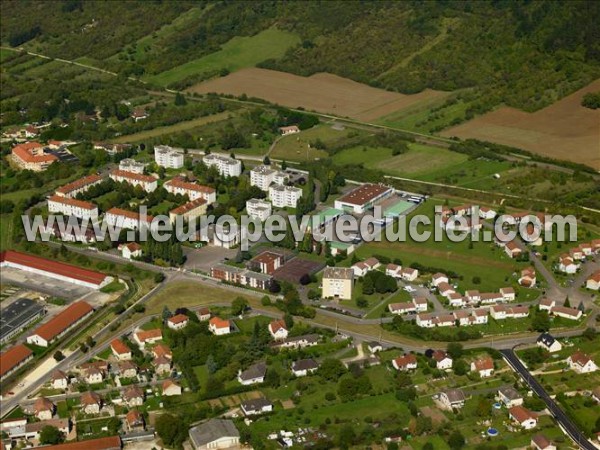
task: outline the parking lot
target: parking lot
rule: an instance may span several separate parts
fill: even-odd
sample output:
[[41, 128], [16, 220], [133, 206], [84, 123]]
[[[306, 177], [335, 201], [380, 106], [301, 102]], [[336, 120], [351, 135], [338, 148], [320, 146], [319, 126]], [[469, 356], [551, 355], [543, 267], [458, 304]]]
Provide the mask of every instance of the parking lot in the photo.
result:
[[203, 245], [205, 246], [198, 248], [183, 247], [184, 254], [187, 258], [184, 266], [188, 270], [195, 270], [207, 273], [209, 273], [211, 267], [222, 262], [226, 258], [234, 258], [237, 253], [238, 249], [227, 249], [219, 247]]
[[67, 300], [80, 298], [93, 291], [92, 289], [32, 273], [7, 267], [2, 270], [3, 283], [15, 285], [27, 289], [39, 292], [42, 294], [67, 299]]

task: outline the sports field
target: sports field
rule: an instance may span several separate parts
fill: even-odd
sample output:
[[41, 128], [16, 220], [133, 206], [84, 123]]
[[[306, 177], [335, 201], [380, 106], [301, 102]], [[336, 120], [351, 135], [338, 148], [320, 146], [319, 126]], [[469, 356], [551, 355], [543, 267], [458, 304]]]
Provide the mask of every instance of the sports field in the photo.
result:
[[248, 67], [252, 67], [265, 60], [283, 56], [287, 49], [297, 44], [301, 40], [297, 34], [271, 28], [250, 37], [243, 37], [237, 36], [222, 46], [221, 50], [198, 59], [193, 60], [156, 75], [146, 78], [146, 80], [160, 85], [167, 85], [196, 74], [212, 72], [226, 69], [231, 72]]
[[494, 142], [527, 150], [546, 156], [586, 164], [600, 171], [599, 131], [600, 111], [583, 107], [580, 103], [584, 93], [600, 91], [600, 80], [597, 80], [584, 88], [537, 112], [529, 113], [512, 108], [501, 108], [460, 125], [445, 130], [441, 134], [447, 137], [474, 138]]
[[206, 93], [213, 92], [238, 96], [245, 94], [250, 97], [262, 98], [270, 102], [293, 108], [301, 107], [308, 110], [355, 118], [359, 120], [370, 121], [423, 101], [429, 101], [433, 98], [443, 98], [449, 94], [444, 92], [428, 90], [412, 95], [405, 95], [376, 88], [328, 73], [319, 73], [308, 77], [304, 77], [277, 71], [255, 68], [247, 68], [224, 77], [203, 82], [190, 88], [191, 92]]

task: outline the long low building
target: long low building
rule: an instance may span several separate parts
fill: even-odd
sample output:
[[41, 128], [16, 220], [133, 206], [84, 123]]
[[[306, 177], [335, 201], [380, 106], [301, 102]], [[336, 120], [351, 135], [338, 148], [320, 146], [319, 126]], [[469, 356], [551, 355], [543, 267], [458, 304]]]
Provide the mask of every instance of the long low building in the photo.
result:
[[98, 219], [98, 207], [94, 204], [90, 202], [57, 195], [53, 195], [48, 200], [48, 209], [50, 213], [59, 213], [68, 216], [73, 216], [85, 219]]
[[102, 273], [82, 268], [65, 263], [59, 262], [33, 255], [9, 250], [0, 253], [0, 267], [8, 267], [26, 271], [93, 289], [99, 289], [113, 281], [113, 278]]
[[84, 193], [91, 187], [98, 184], [102, 183], [103, 177], [95, 174], [84, 177], [62, 186], [56, 190], [56, 195], [63, 197], [71, 198], [75, 198], [79, 193]]
[[35, 171], [44, 171], [53, 163], [59, 161], [58, 157], [50, 153], [46, 153], [43, 145], [37, 142], [26, 142], [15, 146], [12, 150], [12, 155], [13, 161], [23, 169]]
[[[114, 207], [106, 212], [104, 220], [109, 224], [115, 227], [120, 228], [132, 229], [134, 230], [139, 229], [142, 222], [142, 216], [138, 213]], [[146, 215], [145, 220], [149, 228], [154, 218], [154, 217], [150, 215]]]
[[153, 192], [158, 186], [157, 179], [153, 176], [124, 171], [119, 169], [114, 169], [110, 174], [110, 178], [117, 182], [125, 182], [134, 186], [140, 186], [147, 192]]
[[11, 375], [24, 365], [33, 359], [33, 352], [29, 348], [22, 344], [18, 344], [8, 349], [7, 351], [0, 354], [0, 380]]
[[109, 437], [105, 437], [80, 441], [40, 447], [33, 447], [36, 449], [42, 448], [45, 450], [119, 450], [123, 447], [119, 436], [111, 436]]
[[202, 198], [198, 198], [195, 200], [193, 200], [173, 209], [169, 213], [170, 222], [174, 223], [177, 219], [178, 216], [182, 216], [184, 220], [188, 222], [207, 213], [207, 202]]
[[168, 192], [175, 195], [187, 195], [190, 201], [193, 201], [199, 198], [203, 198], [207, 203], [208, 206], [216, 201], [216, 190], [212, 187], [200, 185], [196, 183], [188, 182], [183, 179], [176, 177], [164, 183], [163, 187]]
[[79, 301], [70, 305], [50, 320], [37, 328], [31, 335], [27, 337], [27, 343], [44, 347], [48, 346], [93, 314], [94, 310], [91, 305], [83, 301]]
[[390, 187], [380, 184], [363, 184], [335, 201], [335, 208], [351, 212], [358, 214], [362, 214], [373, 207], [378, 202], [394, 194], [394, 189]]

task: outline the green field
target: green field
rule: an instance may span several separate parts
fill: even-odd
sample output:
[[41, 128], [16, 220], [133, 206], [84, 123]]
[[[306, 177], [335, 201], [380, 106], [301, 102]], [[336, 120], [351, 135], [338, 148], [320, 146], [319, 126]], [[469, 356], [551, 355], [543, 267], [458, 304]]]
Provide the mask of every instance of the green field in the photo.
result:
[[284, 55], [287, 49], [297, 44], [301, 40], [297, 34], [279, 30], [275, 28], [270, 28], [250, 37], [237, 36], [222, 46], [221, 50], [198, 59], [193, 60], [156, 75], [147, 78], [147, 81], [162, 85], [168, 85], [193, 75], [225, 69], [231, 72], [247, 67], [252, 67], [259, 63], [268, 59], [278, 58]]
[[356, 131], [347, 129], [339, 130], [334, 129], [328, 124], [321, 124], [314, 127], [296, 134], [286, 136], [278, 140], [270, 154], [271, 158], [282, 159], [293, 161], [311, 161], [317, 159], [326, 158], [328, 155], [326, 151], [315, 148], [312, 144], [318, 139], [322, 141], [326, 145], [334, 143], [339, 140], [347, 137], [351, 133], [356, 133]]

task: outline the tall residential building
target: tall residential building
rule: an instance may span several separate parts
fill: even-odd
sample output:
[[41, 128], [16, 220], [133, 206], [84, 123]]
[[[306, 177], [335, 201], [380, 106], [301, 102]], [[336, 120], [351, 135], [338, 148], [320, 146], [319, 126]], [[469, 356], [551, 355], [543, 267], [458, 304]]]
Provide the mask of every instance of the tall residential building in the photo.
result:
[[265, 200], [257, 199], [252, 198], [246, 202], [246, 208], [248, 216], [253, 219], [259, 219], [260, 221], [264, 221], [270, 216], [272, 212], [272, 208], [271, 203]]
[[335, 298], [345, 300], [350, 300], [352, 297], [354, 274], [352, 268], [328, 267], [324, 269], [324, 272], [322, 282], [322, 298]]
[[142, 163], [130, 158], [126, 158], [121, 160], [119, 164], [119, 170], [125, 171], [138, 174], [143, 174], [146, 164]]
[[210, 154], [203, 157], [203, 162], [206, 166], [211, 167], [216, 167], [220, 174], [226, 177], [231, 177], [240, 175], [242, 171], [242, 166], [241, 161], [237, 160], [233, 158], [214, 154]]
[[269, 197], [274, 207], [288, 207], [295, 208], [298, 200], [302, 195], [302, 189], [291, 186], [273, 185], [269, 187]]
[[163, 145], [159, 145], [154, 147], [155, 161], [159, 166], [172, 169], [178, 169], [183, 167], [184, 163], [184, 157], [183, 153], [176, 150], [169, 146]]
[[250, 178], [251, 186], [255, 186], [259, 187], [262, 191], [268, 191], [271, 184], [274, 183], [277, 185], [283, 185], [288, 181], [288, 176], [283, 172], [278, 171], [268, 166], [261, 165], [252, 169], [250, 173]]

